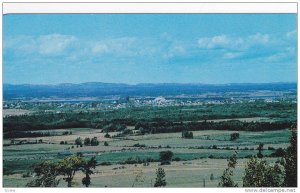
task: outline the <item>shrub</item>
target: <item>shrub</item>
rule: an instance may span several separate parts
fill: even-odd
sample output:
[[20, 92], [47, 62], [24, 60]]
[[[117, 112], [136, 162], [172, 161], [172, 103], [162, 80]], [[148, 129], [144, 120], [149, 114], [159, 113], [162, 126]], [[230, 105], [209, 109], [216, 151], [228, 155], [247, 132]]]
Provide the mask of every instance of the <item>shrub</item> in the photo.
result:
[[239, 133], [234, 133], [230, 134], [230, 140], [233, 141], [239, 138]]
[[60, 141], [61, 146], [62, 145], [66, 143], [64, 141]]
[[270, 147], [269, 145], [268, 150], [275, 150], [275, 148], [274, 147]]
[[106, 140], [104, 143], [104, 146], [109, 146], [108, 142]]
[[98, 142], [97, 137], [93, 137], [91, 140], [91, 146], [98, 146], [99, 144], [99, 140]]
[[278, 150], [277, 148], [275, 152], [271, 154], [271, 156], [278, 157], [284, 157], [286, 153], [284, 149], [280, 148], [278, 148]]
[[106, 138], [110, 138], [111, 136], [107, 133], [103, 136]]
[[122, 132], [122, 134], [126, 135], [134, 133], [132, 131], [132, 130], [126, 128], [126, 130], [125, 128]]
[[193, 132], [188, 132], [190, 131], [183, 130], [182, 133], [182, 138], [191, 139], [193, 138]]
[[82, 140], [79, 136], [75, 141], [75, 145], [82, 145]]
[[210, 178], [211, 182], [212, 181], [214, 180], [214, 176], [213, 173], [211, 173]]
[[137, 143], [138, 144], [134, 144], [133, 147], [146, 147], [146, 145], [145, 144], [141, 144]]
[[91, 143], [90, 137], [89, 139], [88, 137], [84, 139], [84, 145], [88, 146], [92, 144]]
[[160, 155], [160, 160], [162, 165], [166, 164], [170, 164], [170, 162], [172, 159], [173, 155], [174, 155], [172, 151], [162, 151], [161, 153], [160, 151], [159, 157]]
[[105, 166], [113, 165], [110, 163], [112, 162], [102, 162], [98, 165]]

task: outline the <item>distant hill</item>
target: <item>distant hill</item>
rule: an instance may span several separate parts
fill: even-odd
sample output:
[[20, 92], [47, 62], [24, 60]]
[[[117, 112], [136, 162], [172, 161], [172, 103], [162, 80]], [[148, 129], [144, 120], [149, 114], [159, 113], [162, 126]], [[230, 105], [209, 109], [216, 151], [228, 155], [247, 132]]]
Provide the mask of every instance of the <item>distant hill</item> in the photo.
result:
[[201, 94], [207, 92], [246, 92], [264, 90], [280, 91], [295, 90], [297, 89], [297, 83], [265, 83], [261, 84], [251, 83], [219, 84], [184, 84], [174, 83], [146, 84], [138, 84], [134, 85], [114, 83], [88, 82], [87, 83], [75, 84], [66, 83], [55, 85], [44, 85], [22, 84], [18, 85], [8, 84], [3, 84], [3, 90], [4, 100], [23, 97], [30, 98], [35, 97], [39, 98], [44, 97], [50, 97], [54, 96], [59, 98], [76, 97], [87, 97], [108, 96], [112, 95], [129, 96], [154, 96], [169, 95], [192, 94]]

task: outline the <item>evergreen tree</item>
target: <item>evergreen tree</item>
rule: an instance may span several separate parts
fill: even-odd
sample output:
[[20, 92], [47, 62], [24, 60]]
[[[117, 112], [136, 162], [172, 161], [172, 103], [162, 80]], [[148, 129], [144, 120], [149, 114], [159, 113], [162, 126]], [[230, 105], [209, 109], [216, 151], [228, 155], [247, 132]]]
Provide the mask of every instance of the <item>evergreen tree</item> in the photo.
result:
[[157, 176], [155, 182], [154, 187], [159, 187], [166, 186], [165, 173], [164, 169], [163, 168], [159, 168], [156, 170], [156, 174]]

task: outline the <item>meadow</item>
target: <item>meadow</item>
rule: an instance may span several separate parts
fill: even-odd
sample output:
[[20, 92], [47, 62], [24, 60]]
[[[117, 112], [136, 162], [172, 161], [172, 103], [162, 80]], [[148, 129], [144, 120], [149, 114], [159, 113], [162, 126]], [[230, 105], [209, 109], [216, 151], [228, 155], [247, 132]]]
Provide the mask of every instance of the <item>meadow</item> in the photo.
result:
[[[33, 115], [11, 116], [4, 119], [5, 132], [19, 132], [21, 124], [37, 116], [42, 129], [25, 130], [21, 132], [30, 132], [26, 137], [4, 138], [3, 145], [4, 187], [23, 187], [34, 178], [33, 166], [47, 160], [58, 161], [69, 155], [80, 155], [86, 158], [95, 157], [97, 162], [95, 173], [91, 175], [92, 180], [91, 187], [129, 187], [133, 186], [152, 187], [155, 180], [155, 171], [159, 166], [165, 169], [168, 187], [217, 187], [221, 175], [226, 167], [227, 159], [235, 153], [237, 157], [238, 164], [233, 179], [241, 185], [246, 163], [250, 157], [255, 156], [259, 153], [258, 146], [263, 145], [261, 153], [268, 162], [273, 163], [281, 158], [277, 151], [281, 149], [285, 150], [289, 145], [289, 140], [291, 133], [289, 125], [293, 123], [295, 115], [294, 105], [284, 102], [278, 105], [258, 103], [250, 105], [252, 109], [255, 105], [261, 108], [268, 109], [266, 114], [256, 113], [250, 116], [220, 118], [227, 114], [233, 114], [219, 105], [208, 105], [209, 108], [214, 109], [215, 119], [194, 119], [192, 122], [190, 118], [181, 121], [185, 109], [192, 109], [192, 107], [174, 107], [142, 108], [139, 115], [135, 113], [131, 114], [133, 109], [127, 109], [127, 116], [123, 117], [125, 109], [115, 110], [113, 119], [106, 119], [107, 115], [98, 117], [98, 113], [81, 114], [81, 122], [84, 117], [92, 116], [91, 123], [86, 125], [94, 127], [59, 127], [61, 121], [55, 126], [56, 114], [52, 115], [48, 129], [44, 129], [47, 125], [43, 126], [45, 117], [51, 115], [47, 113], [41, 113]], [[160, 154], [163, 150], [173, 152], [171, 165], [160, 165]], [[94, 146], [85, 144], [79, 145], [74, 142], [79, 138], [83, 139], [96, 137], [99, 144]], [[197, 110], [204, 107], [196, 106], [194, 114], [185, 114], [184, 116], [202, 117], [206, 112]], [[77, 173], [74, 178], [73, 186], [81, 187], [82, 173]], [[182, 132], [187, 129], [193, 132], [193, 138], [184, 138]], [[74, 115], [66, 113], [59, 116], [71, 122]], [[232, 104], [229, 109], [235, 112], [241, 109], [242, 105]], [[136, 118], [146, 115], [144, 110], [149, 110], [148, 120]], [[143, 176], [143, 180], [134, 182], [137, 173]], [[233, 133], [240, 134], [235, 140], [231, 138]], [[178, 117], [182, 117], [168, 122], [168, 117]], [[59, 186], [67, 186], [62, 180]], [[168, 112], [164, 117], [162, 112]], [[155, 116], [163, 117], [157, 120]], [[220, 110], [218, 116], [216, 109]], [[283, 110], [286, 115], [281, 115]], [[217, 130], [213, 128], [221, 128]]]

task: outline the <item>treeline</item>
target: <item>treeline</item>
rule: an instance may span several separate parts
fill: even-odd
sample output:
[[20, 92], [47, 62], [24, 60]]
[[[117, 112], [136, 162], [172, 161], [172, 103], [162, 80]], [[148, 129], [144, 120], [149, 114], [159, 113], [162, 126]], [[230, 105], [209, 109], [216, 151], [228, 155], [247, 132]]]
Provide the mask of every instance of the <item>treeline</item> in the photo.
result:
[[[107, 132], [122, 131], [122, 134], [127, 135], [132, 133], [132, 131], [127, 129], [125, 125], [135, 125], [135, 129], [139, 130], [139, 134], [169, 133], [174, 132], [209, 130], [221, 130], [244, 131], [263, 131], [278, 130], [288, 128], [295, 122], [289, 121], [265, 122], [245, 122], [236, 120], [215, 122], [213, 121], [187, 122], [174, 122], [161, 119], [157, 119], [150, 121], [144, 121], [128, 119], [120, 119], [108, 121], [108, 120], [95, 121], [81, 120], [82, 119], [67, 121], [69, 120], [55, 122], [51, 122], [51, 119], [46, 123], [46, 116], [35, 117], [37, 116], [22, 116], [22, 118], [18, 117], [14, 119], [6, 120], [4, 123], [4, 138], [36, 137], [51, 136], [51, 132], [34, 132], [34, 130], [45, 130], [69, 128], [83, 128], [85, 127], [98, 129], [102, 129], [102, 132]], [[32, 118], [36, 117], [36, 119]]]
[[85, 112], [42, 113], [38, 114], [6, 117], [3, 120], [3, 126], [4, 132], [11, 130], [18, 131], [43, 130], [66, 128], [78, 128], [82, 127], [101, 128], [105, 126], [109, 123], [124, 125], [135, 125], [139, 122], [161, 122], [167, 121], [176, 122], [201, 120], [224, 119], [240, 118], [259, 117], [279, 118], [286, 121], [295, 121], [297, 120], [296, 116], [297, 104], [288, 102], [268, 103], [261, 101], [250, 103], [224, 104], [208, 104], [196, 106], [181, 106], [159, 107], [145, 107], [120, 109], [109, 111]]
[[7, 139], [8, 138], [30, 138], [41, 137], [52, 136], [57, 135], [56, 133], [48, 132], [34, 132], [26, 131], [28, 132], [18, 131], [12, 131], [8, 132], [5, 132], [3, 135], [3, 137]]
[[278, 130], [288, 128], [290, 128], [293, 123], [288, 121], [280, 122], [245, 122], [234, 120], [230, 121], [214, 122], [203, 121], [203, 122], [173, 123], [175, 122], [162, 122], [148, 123], [150, 122], [138, 123], [135, 127], [135, 129], [139, 129], [142, 134], [149, 133], [166, 133], [177, 132], [188, 131], [211, 130], [222, 130], [245, 131], [263, 131]]

